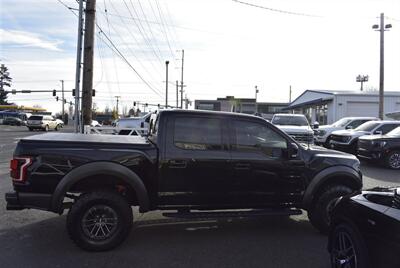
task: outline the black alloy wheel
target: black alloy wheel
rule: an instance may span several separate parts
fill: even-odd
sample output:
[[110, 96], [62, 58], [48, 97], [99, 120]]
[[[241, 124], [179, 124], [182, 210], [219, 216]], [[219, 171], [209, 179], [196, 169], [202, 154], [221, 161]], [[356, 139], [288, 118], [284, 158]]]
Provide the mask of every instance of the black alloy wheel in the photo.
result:
[[335, 228], [331, 237], [331, 246], [330, 250], [331, 262], [331, 268], [367, 268], [367, 251], [363, 240], [359, 234], [354, 228], [347, 224], [340, 224]]
[[126, 199], [119, 193], [108, 190], [99, 190], [81, 195], [74, 203], [67, 216], [67, 230], [70, 237], [78, 246], [85, 250], [92, 251], [103, 251], [113, 249], [123, 242], [128, 235], [133, 223], [133, 219], [132, 210]]
[[393, 151], [389, 153], [386, 158], [386, 163], [389, 168], [394, 169], [400, 169], [400, 151]]

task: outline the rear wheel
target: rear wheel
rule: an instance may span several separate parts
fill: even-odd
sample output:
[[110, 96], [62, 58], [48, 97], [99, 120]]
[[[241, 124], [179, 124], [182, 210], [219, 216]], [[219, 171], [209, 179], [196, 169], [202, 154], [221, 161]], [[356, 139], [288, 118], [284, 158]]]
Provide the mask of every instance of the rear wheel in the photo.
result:
[[33, 131], [33, 129], [31, 128], [27, 128], [30, 130], [28, 131]]
[[340, 224], [335, 227], [332, 234], [330, 238], [331, 239], [330, 244], [331, 267], [336, 268], [364, 268], [368, 267], [368, 260], [367, 249], [364, 241], [362, 237], [359, 233], [357, 229], [348, 224]]
[[133, 220], [132, 210], [125, 198], [116, 192], [108, 191], [97, 191], [85, 194], [76, 201], [69, 212], [67, 218], [67, 230], [70, 237], [77, 245], [83, 249], [90, 251], [103, 251], [112, 249], [121, 244], [128, 235], [132, 226]]
[[48, 132], [49, 130], [49, 126], [47, 124], [44, 129], [45, 132]]
[[353, 191], [349, 187], [342, 185], [329, 185], [323, 189], [315, 199], [311, 207], [308, 211], [308, 217], [312, 225], [322, 233], [327, 234], [329, 230], [330, 222], [330, 213], [333, 208], [334, 203], [337, 198], [351, 193]]
[[58, 131], [59, 129], [59, 125], [56, 125], [55, 129], [53, 130]]
[[393, 151], [389, 153], [385, 159], [386, 166], [392, 169], [400, 169], [400, 151]]

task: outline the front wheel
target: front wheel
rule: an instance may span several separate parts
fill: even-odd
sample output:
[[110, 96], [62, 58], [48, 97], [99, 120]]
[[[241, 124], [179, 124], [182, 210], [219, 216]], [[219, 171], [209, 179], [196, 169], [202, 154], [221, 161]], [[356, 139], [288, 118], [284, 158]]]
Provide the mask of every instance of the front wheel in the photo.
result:
[[387, 156], [385, 160], [386, 166], [392, 169], [400, 169], [400, 151], [391, 151]]
[[124, 197], [117, 193], [110, 191], [95, 191], [83, 195], [75, 202], [68, 214], [67, 219], [67, 230], [70, 237], [78, 246], [85, 250], [92, 251], [104, 251], [112, 249], [121, 244], [128, 235], [132, 226], [133, 220], [132, 209]]
[[335, 227], [330, 238], [330, 246], [331, 268], [342, 268], [346, 267], [353, 268], [364, 268], [368, 267], [368, 258], [367, 249], [364, 241], [362, 237], [359, 233], [357, 229], [348, 224], [340, 224]]
[[311, 207], [308, 211], [308, 217], [312, 225], [322, 233], [326, 235], [329, 231], [330, 221], [330, 213], [333, 208], [334, 203], [336, 199], [340, 197], [351, 193], [353, 191], [349, 187], [342, 185], [329, 185], [324, 188], [321, 192], [315, 199]]
[[44, 129], [45, 132], [48, 132], [49, 130], [49, 126], [47, 124]]

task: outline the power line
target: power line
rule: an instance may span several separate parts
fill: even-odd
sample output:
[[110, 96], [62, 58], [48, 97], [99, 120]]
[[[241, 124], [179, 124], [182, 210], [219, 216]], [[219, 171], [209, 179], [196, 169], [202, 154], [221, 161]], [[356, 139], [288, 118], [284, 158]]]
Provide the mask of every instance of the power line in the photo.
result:
[[314, 15], [311, 14], [301, 13], [289, 11], [279, 9], [271, 8], [254, 4], [246, 2], [235, 0], [231, 0], [234, 2], [240, 3], [241, 4], [250, 6], [259, 8], [268, 10], [274, 12], [282, 13], [292, 15], [302, 16], [311, 17], [315, 17], [322, 18], [322, 16]]
[[[115, 53], [128, 65], [143, 82], [146, 86], [154, 92], [154, 93], [162, 98], [162, 96], [160, 92], [159, 92], [150, 85], [140, 74], [131, 64], [121, 52], [115, 45], [113, 42], [102, 29], [96, 22], [96, 26], [99, 30], [99, 32], [97, 35], [102, 42]], [[61, 0], [56, 0], [64, 6], [68, 8], [76, 17], [77, 15], [71, 8], [64, 4]], [[107, 39], [110, 44], [110, 45], [101, 38], [100, 34], [101, 34]]]

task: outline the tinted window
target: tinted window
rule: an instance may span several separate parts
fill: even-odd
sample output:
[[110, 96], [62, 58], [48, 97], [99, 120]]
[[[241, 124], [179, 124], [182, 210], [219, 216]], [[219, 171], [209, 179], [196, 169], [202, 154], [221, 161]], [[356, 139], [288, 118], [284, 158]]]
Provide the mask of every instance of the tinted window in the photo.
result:
[[348, 124], [347, 127], [349, 127], [349, 126], [353, 129], [357, 128], [357, 127], [366, 122], [370, 120], [354, 120], [354, 121]]
[[399, 126], [398, 124], [386, 124], [382, 126], [377, 129], [376, 131], [382, 131], [382, 134], [385, 134], [391, 131]]
[[175, 119], [174, 132], [174, 144], [178, 147], [183, 149], [202, 150], [217, 150], [222, 149], [222, 144], [221, 123], [219, 119], [204, 118], [196, 117], [178, 117]]
[[282, 149], [287, 149], [287, 143], [284, 137], [283, 137], [273, 130], [264, 124], [246, 121], [234, 121], [234, 130], [236, 138], [236, 142], [234, 143], [234, 147], [236, 150], [251, 151], [260, 151], [267, 155], [271, 157], [280, 157], [282, 153]]
[[30, 115], [29, 120], [42, 120], [43, 116], [31, 116]]

